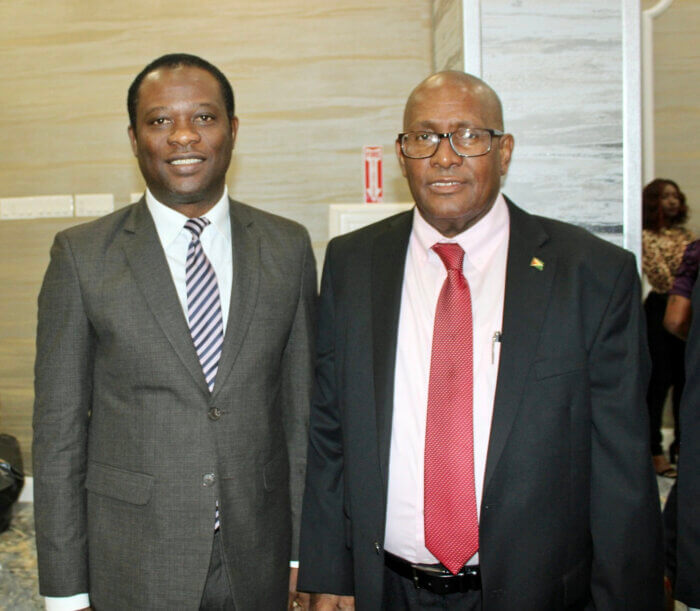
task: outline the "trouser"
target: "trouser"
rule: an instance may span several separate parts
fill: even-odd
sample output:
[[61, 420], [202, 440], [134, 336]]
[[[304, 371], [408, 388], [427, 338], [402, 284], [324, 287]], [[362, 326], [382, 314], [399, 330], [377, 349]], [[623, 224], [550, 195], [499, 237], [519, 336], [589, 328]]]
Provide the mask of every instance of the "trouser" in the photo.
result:
[[200, 611], [235, 611], [231, 585], [226, 567], [226, 562], [223, 550], [223, 543], [221, 539], [221, 535], [218, 530], [214, 535], [209, 570], [200, 606]]
[[673, 387], [672, 400], [674, 423], [675, 442], [680, 442], [680, 432], [678, 428], [678, 418], [681, 395], [685, 381], [684, 360], [685, 342], [667, 332], [662, 326], [668, 295], [651, 292], [644, 303], [644, 308], [646, 313], [648, 342], [652, 365], [651, 375], [647, 395], [647, 404], [649, 412], [651, 452], [654, 456], [662, 453], [661, 419], [664, 405], [669, 389]]

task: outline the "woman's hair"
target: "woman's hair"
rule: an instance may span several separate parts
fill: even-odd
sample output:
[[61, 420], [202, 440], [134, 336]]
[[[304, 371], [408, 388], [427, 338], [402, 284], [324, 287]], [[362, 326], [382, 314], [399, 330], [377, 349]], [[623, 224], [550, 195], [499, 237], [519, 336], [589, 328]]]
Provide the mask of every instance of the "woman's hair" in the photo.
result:
[[[643, 190], [643, 228], [656, 232], [665, 227], [682, 224], [686, 221], [688, 214], [688, 209], [686, 205], [686, 197], [675, 182], [669, 179], [657, 178], [648, 184]], [[667, 185], [672, 185], [678, 192], [680, 202], [679, 213], [673, 218], [667, 218], [660, 203], [662, 192]]]

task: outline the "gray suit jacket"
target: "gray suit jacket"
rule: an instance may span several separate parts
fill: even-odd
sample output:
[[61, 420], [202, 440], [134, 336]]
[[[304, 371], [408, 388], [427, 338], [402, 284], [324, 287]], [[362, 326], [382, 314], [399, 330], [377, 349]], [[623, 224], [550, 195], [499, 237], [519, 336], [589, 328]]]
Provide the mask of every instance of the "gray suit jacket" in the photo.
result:
[[229, 318], [214, 391], [210, 396], [150, 213], [143, 201], [102, 218], [57, 234], [39, 299], [34, 422], [35, 511], [41, 594], [60, 597], [88, 591], [97, 609], [198, 609], [207, 573], [212, 545], [215, 500], [220, 504], [221, 530], [238, 610], [285, 608], [290, 558], [295, 558], [305, 462], [316, 289], [314, 260], [307, 232], [298, 224], [232, 201], [233, 283]]
[[[570, 225], [530, 215], [509, 202], [510, 225], [501, 355], [481, 505], [480, 548], [484, 611], [556, 611], [582, 608], [659, 610], [663, 594], [659, 499], [649, 455], [647, 418], [644, 400], [649, 368], [635, 260], [630, 254]], [[354, 594], [359, 611], [380, 610], [383, 578], [383, 551], [397, 333], [404, 265], [413, 216], [405, 213], [331, 241], [327, 252], [321, 290], [316, 391], [312, 405], [306, 489], [302, 522], [299, 585], [301, 590]], [[530, 264], [533, 256], [545, 263], [541, 272]]]

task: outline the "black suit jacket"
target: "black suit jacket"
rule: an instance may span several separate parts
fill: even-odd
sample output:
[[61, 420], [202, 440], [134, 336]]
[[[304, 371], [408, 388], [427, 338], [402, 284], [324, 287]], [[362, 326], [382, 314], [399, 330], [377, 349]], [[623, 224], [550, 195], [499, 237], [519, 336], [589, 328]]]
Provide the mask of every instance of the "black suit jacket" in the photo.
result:
[[[658, 493], [650, 462], [645, 395], [649, 366], [634, 256], [575, 227], [528, 214], [509, 202], [510, 226], [501, 356], [481, 507], [480, 552], [484, 611], [540, 611], [574, 608], [657, 610], [662, 601], [662, 563]], [[412, 222], [411, 211], [332, 240], [327, 250], [320, 301], [317, 376], [312, 415], [302, 527], [299, 588], [308, 591], [354, 594], [360, 611], [381, 608], [384, 533], [397, 333], [404, 265]], [[533, 256], [545, 263], [541, 272], [530, 264]]]
[[686, 348], [686, 382], [683, 393], [680, 415], [680, 425], [682, 433], [681, 451], [679, 457], [678, 501], [677, 557], [676, 598], [693, 607], [700, 607], [700, 403], [700, 282], [696, 282], [692, 297], [693, 321]]

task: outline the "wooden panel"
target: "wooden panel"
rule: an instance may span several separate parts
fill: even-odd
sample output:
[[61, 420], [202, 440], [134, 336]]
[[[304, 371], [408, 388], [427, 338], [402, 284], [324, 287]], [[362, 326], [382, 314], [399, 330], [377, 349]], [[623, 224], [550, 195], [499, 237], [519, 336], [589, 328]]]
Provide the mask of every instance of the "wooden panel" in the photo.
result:
[[700, 176], [697, 170], [700, 160], [700, 141], [697, 136], [700, 131], [700, 46], [697, 41], [700, 28], [700, 3], [696, 0], [675, 0], [668, 10], [654, 20], [654, 63], [655, 131], [655, 167], [657, 176], [674, 179], [686, 194], [691, 212], [689, 220], [691, 226], [700, 236]]
[[[393, 156], [393, 142], [402, 125], [403, 105], [410, 90], [431, 71], [431, 5], [427, 0], [389, 0], [379, 3], [368, 0], [259, 0], [255, 2], [212, 0], [204, 5], [182, 0], [157, 1], [0, 0], [0, 71], [2, 75], [0, 128], [5, 143], [0, 152], [0, 197], [69, 193], [114, 193], [117, 207], [129, 202], [129, 194], [144, 188], [127, 140], [126, 89], [142, 66], [163, 53], [183, 51], [198, 54], [218, 65], [233, 82], [241, 128], [228, 181], [232, 196], [305, 223], [312, 232], [315, 252], [321, 258], [327, 237], [327, 202], [362, 202], [362, 145], [383, 145], [385, 201], [410, 201], [410, 195]], [[4, 286], [0, 304], [0, 430], [19, 436], [29, 464], [36, 298], [54, 232], [76, 221], [0, 221], [0, 277]]]
[[200, 54], [222, 68], [234, 85], [241, 128], [229, 181], [233, 194], [254, 204], [276, 202], [362, 201], [362, 145], [383, 144], [386, 153], [385, 200], [398, 202], [409, 197], [397, 164], [391, 160], [395, 135], [400, 129], [403, 104], [412, 87], [429, 73], [431, 62], [430, 4], [424, 0], [394, 0], [378, 3], [367, 0], [305, 0], [262, 0], [254, 3], [214, 0], [203, 7], [190, 1], [148, 2], [130, 0], [101, 2], [26, 0], [22, 2], [0, 2], [0, 73], [4, 74], [0, 100], [8, 111], [0, 117], [0, 126], [8, 142], [23, 144], [3, 149], [0, 170], [0, 196], [90, 192], [116, 193], [118, 204], [128, 202], [128, 194], [144, 187], [127, 142], [126, 90], [134, 76], [146, 63], [164, 52], [185, 51]]
[[56, 232], [86, 219], [51, 219], [43, 220], [0, 221], [0, 285], [3, 289], [0, 305], [0, 431], [17, 436], [21, 445], [27, 471], [31, 474], [31, 419], [33, 399], [33, 365], [35, 352], [36, 306], [38, 292], [49, 258], [49, 250]]

